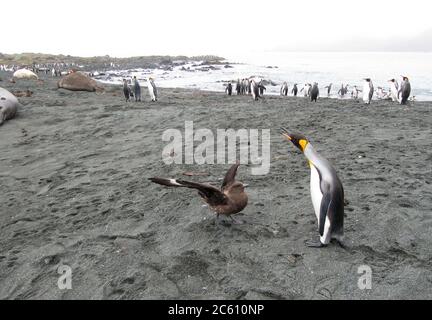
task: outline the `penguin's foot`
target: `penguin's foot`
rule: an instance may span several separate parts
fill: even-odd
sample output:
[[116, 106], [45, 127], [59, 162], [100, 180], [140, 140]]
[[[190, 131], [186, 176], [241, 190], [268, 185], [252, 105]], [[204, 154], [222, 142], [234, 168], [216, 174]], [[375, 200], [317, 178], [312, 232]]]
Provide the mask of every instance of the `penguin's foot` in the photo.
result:
[[308, 240], [310, 241], [306, 241], [306, 245], [311, 248], [320, 248], [325, 247], [327, 246], [323, 244], [318, 240]]
[[241, 225], [245, 223], [243, 221], [234, 219], [234, 217], [232, 217], [231, 215], [229, 216], [232, 221], [232, 223], [236, 225]]
[[332, 239], [331, 242], [334, 242], [338, 244], [341, 248], [345, 249], [346, 247], [345, 245], [341, 240], [337, 239]]
[[336, 243], [343, 249], [349, 251], [350, 251], [350, 248], [348, 247], [347, 246], [344, 242], [338, 239], [334, 238], [330, 241], [333, 243], [335, 242]]

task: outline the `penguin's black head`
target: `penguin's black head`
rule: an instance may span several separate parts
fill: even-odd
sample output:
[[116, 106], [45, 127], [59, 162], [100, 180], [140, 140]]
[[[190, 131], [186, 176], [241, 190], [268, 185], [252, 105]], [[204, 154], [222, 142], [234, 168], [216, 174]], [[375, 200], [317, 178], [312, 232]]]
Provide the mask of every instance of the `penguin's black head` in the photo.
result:
[[364, 79], [366, 82], [370, 82], [372, 80], [370, 78], [366, 78]]
[[289, 133], [285, 128], [281, 128], [281, 134], [289, 141], [290, 141], [298, 148], [299, 148], [303, 153], [305, 149], [309, 142], [307, 138], [302, 134], [298, 133]]

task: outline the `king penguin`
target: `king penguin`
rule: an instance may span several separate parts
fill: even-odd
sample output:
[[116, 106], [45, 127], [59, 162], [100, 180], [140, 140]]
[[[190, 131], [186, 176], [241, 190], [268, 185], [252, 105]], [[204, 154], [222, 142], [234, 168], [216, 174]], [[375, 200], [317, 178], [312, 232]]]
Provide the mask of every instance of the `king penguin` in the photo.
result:
[[157, 89], [155, 84], [154, 83], [153, 78], [149, 77], [147, 80], [147, 84], [149, 92], [151, 99], [153, 102], [157, 101]]
[[398, 96], [399, 94], [399, 85], [397, 81], [394, 79], [392, 79], [388, 81], [392, 84], [390, 84], [390, 89], [391, 97], [393, 102], [398, 102], [399, 100]]
[[366, 104], [370, 104], [373, 96], [374, 90], [374, 88], [372, 82], [370, 78], [367, 78], [363, 80], [365, 81], [363, 89], [363, 100]]
[[259, 87], [255, 80], [252, 79], [250, 82], [250, 88], [254, 101], [257, 101], [260, 96], [259, 93]]
[[287, 96], [288, 94], [289, 88], [287, 82], [284, 82], [282, 86], [281, 85], [280, 94], [283, 96]]
[[318, 83], [315, 82], [312, 88], [310, 93], [311, 101], [317, 102], [317, 99], [319, 95], [319, 92]]
[[402, 81], [400, 92], [401, 96], [400, 103], [402, 104], [406, 104], [408, 100], [411, 93], [411, 86], [408, 77], [403, 76], [403, 83]]
[[310, 83], [305, 83], [303, 88], [302, 88], [300, 92], [303, 92], [305, 98], [306, 97], [310, 97], [310, 93], [312, 86]]
[[318, 248], [328, 245], [332, 239], [336, 240], [342, 248], [345, 245], [342, 242], [344, 218], [344, 190], [341, 182], [337, 175], [335, 170], [329, 162], [323, 157], [318, 154], [304, 135], [300, 134], [295, 134], [289, 133], [286, 129], [282, 128], [282, 134], [287, 140], [292, 142], [295, 146], [301, 150], [307, 159], [311, 170], [310, 189], [312, 201], [319, 228], [320, 237], [319, 241], [311, 241], [307, 243], [308, 246]]
[[334, 84], [330, 83], [329, 85], [324, 88], [327, 89], [327, 96], [330, 97], [331, 93], [332, 85]]
[[297, 84], [296, 82], [293, 86], [292, 92], [293, 96], [295, 96], [296, 98], [298, 91], [298, 89]]

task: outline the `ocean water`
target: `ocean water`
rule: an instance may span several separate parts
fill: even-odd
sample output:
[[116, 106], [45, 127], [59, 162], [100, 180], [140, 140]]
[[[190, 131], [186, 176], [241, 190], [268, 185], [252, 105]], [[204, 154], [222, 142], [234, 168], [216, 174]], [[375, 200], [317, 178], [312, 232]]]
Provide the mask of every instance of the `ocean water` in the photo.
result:
[[306, 83], [318, 82], [321, 92], [321, 96], [326, 96], [324, 87], [333, 82], [332, 97], [336, 98], [338, 91], [342, 84], [356, 85], [362, 87], [364, 78], [371, 78], [375, 87], [380, 86], [388, 90], [390, 86], [388, 80], [394, 78], [401, 82], [401, 75], [409, 77], [412, 89], [411, 96], [415, 96], [417, 101], [432, 101], [432, 53], [384, 52], [380, 53], [354, 52], [269, 52], [267, 53], [249, 53], [245, 55], [229, 55], [225, 56], [227, 62], [231, 63], [232, 68], [224, 68], [224, 66], [216, 66], [220, 70], [199, 71], [199, 67], [194, 67], [192, 63], [183, 67], [191, 69], [185, 72], [181, 67], [176, 67], [171, 71], [138, 69], [133, 71], [127, 70], [119, 72], [117, 76], [101, 80], [109, 82], [121, 83], [122, 77], [136, 75], [138, 79], [144, 80], [148, 75], [154, 77], [157, 86], [164, 87], [192, 88], [215, 91], [224, 91], [226, 81], [245, 78], [253, 76], [271, 81], [277, 84], [276, 86], [267, 85], [266, 94], [279, 94], [280, 86], [286, 80], [291, 89], [294, 83], [298, 83], [300, 88]]

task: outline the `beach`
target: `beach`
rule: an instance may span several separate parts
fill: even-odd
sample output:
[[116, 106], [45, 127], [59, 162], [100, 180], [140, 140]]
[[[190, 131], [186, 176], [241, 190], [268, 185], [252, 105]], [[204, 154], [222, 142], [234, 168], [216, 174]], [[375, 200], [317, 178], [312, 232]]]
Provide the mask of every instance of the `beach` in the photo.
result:
[[[167, 88], [160, 89], [160, 100], [153, 104], [143, 83], [143, 103], [124, 102], [121, 86], [109, 86], [103, 94], [58, 90], [56, 84], [57, 78], [45, 77], [43, 82], [21, 80], [12, 85], [5, 73], [0, 73], [0, 86], [10, 91], [30, 89], [34, 95], [19, 98], [21, 105], [17, 117], [4, 123], [0, 128], [0, 299], [432, 299], [432, 194], [431, 177], [432, 149], [432, 102], [415, 102], [405, 106], [386, 101], [374, 101], [369, 105], [354, 101], [320, 98], [316, 104], [307, 99], [272, 95], [254, 102], [250, 96], [228, 96], [220, 92]], [[184, 131], [185, 121], [193, 121], [196, 128], [219, 129], [271, 129], [271, 168], [267, 175], [253, 176], [249, 165], [240, 165], [237, 179], [248, 184], [249, 205], [237, 217], [245, 224], [233, 225], [229, 220], [215, 225], [215, 217], [193, 190], [164, 188], [147, 180], [151, 177], [175, 177], [219, 185], [230, 164], [198, 165], [166, 165], [162, 159], [162, 133], [170, 128]], [[307, 136], [317, 151], [334, 165], [344, 186], [346, 200], [345, 234], [346, 250], [334, 244], [321, 249], [307, 248], [305, 241], [317, 236], [317, 226], [309, 191], [310, 172], [305, 157], [279, 134], [281, 125]], [[58, 288], [59, 265], [68, 265], [72, 271], [72, 288], [64, 291]], [[364, 264], [372, 269], [372, 289], [358, 289], [359, 269]], [[184, 172], [206, 172], [207, 176], [185, 177]]]

